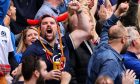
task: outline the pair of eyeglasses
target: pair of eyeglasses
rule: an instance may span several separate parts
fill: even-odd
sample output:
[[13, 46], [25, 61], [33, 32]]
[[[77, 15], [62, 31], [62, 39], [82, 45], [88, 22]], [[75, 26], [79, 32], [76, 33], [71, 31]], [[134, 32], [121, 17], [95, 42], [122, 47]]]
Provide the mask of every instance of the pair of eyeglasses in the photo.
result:
[[112, 39], [116, 39], [125, 38], [130, 38], [130, 36], [126, 36], [128, 35], [124, 36], [111, 36], [108, 38]]
[[124, 36], [124, 38], [130, 38], [132, 36], [127, 35], [129, 36]]

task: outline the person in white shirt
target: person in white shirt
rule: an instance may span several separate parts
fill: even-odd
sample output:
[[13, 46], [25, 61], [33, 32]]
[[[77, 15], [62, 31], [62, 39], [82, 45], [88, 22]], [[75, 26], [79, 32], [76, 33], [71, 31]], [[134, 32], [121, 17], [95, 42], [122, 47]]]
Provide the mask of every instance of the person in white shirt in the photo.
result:
[[5, 76], [9, 75], [11, 68], [9, 62], [9, 60], [7, 60], [13, 56], [11, 56], [12, 54], [13, 48], [11, 40], [10, 31], [7, 27], [2, 26], [3, 20], [7, 13], [8, 7], [9, 9], [10, 1], [11, 0], [0, 0], [0, 5], [1, 3], [0, 8], [0, 81], [1, 81], [0, 83], [3, 84], [7, 84], [7, 80], [6, 80]]

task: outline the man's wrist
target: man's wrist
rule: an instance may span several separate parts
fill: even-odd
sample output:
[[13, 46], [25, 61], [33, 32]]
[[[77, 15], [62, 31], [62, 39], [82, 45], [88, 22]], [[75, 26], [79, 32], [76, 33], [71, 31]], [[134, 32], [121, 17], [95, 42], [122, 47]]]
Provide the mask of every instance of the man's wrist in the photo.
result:
[[116, 17], [120, 17], [121, 14], [117, 9], [114, 14]]

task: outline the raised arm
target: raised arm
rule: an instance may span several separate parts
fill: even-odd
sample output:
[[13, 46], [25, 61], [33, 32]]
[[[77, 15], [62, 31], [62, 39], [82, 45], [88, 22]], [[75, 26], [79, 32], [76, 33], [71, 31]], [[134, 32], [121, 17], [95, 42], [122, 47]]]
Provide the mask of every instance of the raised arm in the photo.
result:
[[112, 7], [110, 0], [105, 0], [105, 6], [111, 5]]
[[125, 3], [121, 3], [118, 8], [115, 12], [111, 17], [111, 18], [108, 19], [103, 25], [103, 29], [102, 30], [100, 43], [105, 42], [103, 43], [108, 43], [108, 39], [109, 39], [108, 35], [108, 31], [110, 27], [111, 29], [111, 26], [115, 25], [116, 23], [119, 19], [119, 17], [123, 16], [126, 12], [128, 10], [129, 6], [127, 2], [123, 2]]
[[91, 36], [90, 33], [91, 28], [94, 26], [92, 20], [89, 16], [89, 15], [84, 8], [82, 8], [80, 3], [77, 1], [71, 1], [69, 4], [70, 9], [74, 10], [76, 12], [78, 19], [78, 29], [74, 30], [70, 35], [72, 41], [75, 48], [77, 48], [84, 40], [88, 40], [90, 37]]
[[98, 0], [92, 0], [92, 3], [94, 3], [94, 5], [90, 10], [91, 15], [92, 13], [92, 16], [93, 18], [97, 9]]

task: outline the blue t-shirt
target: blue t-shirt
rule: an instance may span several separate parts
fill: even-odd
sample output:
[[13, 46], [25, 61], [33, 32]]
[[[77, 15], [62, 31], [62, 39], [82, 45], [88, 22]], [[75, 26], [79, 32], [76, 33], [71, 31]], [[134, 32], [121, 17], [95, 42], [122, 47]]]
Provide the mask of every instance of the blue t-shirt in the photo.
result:
[[135, 70], [133, 71], [136, 73], [137, 79], [140, 79], [140, 61], [136, 55], [135, 53], [128, 51], [124, 54], [122, 54], [122, 55], [124, 59], [124, 64], [127, 69]]

